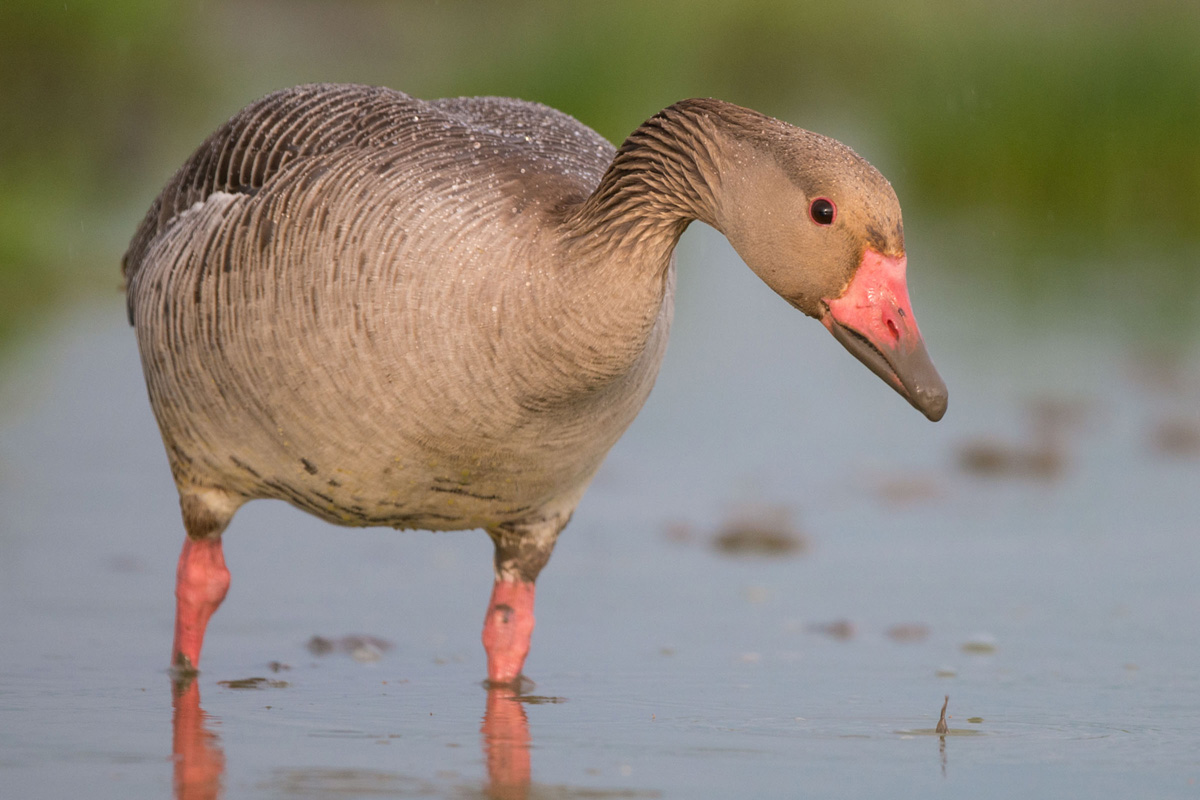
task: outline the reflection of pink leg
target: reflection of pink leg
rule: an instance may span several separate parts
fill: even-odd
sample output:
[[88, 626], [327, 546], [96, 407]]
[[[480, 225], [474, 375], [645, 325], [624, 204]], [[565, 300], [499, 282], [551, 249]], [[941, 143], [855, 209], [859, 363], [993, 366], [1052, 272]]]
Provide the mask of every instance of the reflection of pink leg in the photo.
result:
[[489, 778], [488, 797], [498, 800], [523, 800], [527, 797], [531, 779], [530, 734], [525, 711], [512, 688], [489, 689], [486, 708], [481, 730]]
[[488, 680], [491, 685], [516, 685], [530, 647], [530, 642], [535, 623], [534, 612], [535, 585], [532, 581], [496, 579], [483, 630], [482, 639], [488, 658]]
[[198, 685], [193, 681], [175, 685], [173, 729], [174, 789], [176, 800], [214, 800], [220, 796], [225, 763], [225, 758], [217, 737], [205, 727], [206, 713], [201, 709]]
[[173, 669], [181, 676], [197, 672], [206, 627], [211, 616], [223, 601], [230, 584], [230, 574], [224, 561], [220, 537], [196, 539], [188, 537], [185, 541], [177, 569], [175, 634], [171, 661]]

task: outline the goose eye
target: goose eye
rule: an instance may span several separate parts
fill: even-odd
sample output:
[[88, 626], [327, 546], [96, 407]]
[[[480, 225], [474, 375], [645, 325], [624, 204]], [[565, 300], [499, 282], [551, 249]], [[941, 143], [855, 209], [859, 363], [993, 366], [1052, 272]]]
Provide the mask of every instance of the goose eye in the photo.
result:
[[810, 217], [817, 225], [827, 226], [832, 224], [836, 215], [836, 208], [832, 201], [824, 197], [820, 197], [812, 201], [810, 208]]

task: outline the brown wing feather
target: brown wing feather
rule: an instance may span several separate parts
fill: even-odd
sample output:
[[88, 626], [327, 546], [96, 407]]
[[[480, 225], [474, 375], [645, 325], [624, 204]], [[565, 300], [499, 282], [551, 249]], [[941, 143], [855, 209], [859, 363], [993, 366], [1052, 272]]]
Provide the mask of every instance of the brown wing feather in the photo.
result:
[[515, 174], [521, 162], [537, 164], [539, 171], [556, 173], [577, 187], [573, 194], [586, 196], [598, 182], [615, 150], [602, 137], [567, 115], [543, 105], [505, 98], [456, 98], [425, 102], [392, 89], [354, 85], [312, 84], [280, 90], [246, 107], [208, 137], [170, 180], [144, 217], [123, 259], [122, 272], [127, 288], [131, 284], [153, 242], [184, 212], [218, 192], [253, 195], [263, 188], [288, 164], [299, 159], [327, 156], [343, 149], [392, 148], [400, 158], [445, 159], [450, 153], [434, 156], [433, 151], [454, 150], [453, 158], [476, 156], [462, 143], [488, 140], [489, 146], [522, 152], [525, 158], [493, 158], [486, 162], [493, 171], [509, 165]]
[[145, 216], [124, 257], [122, 271], [128, 285], [150, 243], [181, 213], [216, 192], [251, 194], [260, 190], [281, 167], [297, 157], [325, 153], [369, 139], [381, 126], [384, 109], [396, 115], [420, 102], [397, 91], [361, 86], [304, 85], [276, 92], [243, 109], [206, 139], [166, 185]]

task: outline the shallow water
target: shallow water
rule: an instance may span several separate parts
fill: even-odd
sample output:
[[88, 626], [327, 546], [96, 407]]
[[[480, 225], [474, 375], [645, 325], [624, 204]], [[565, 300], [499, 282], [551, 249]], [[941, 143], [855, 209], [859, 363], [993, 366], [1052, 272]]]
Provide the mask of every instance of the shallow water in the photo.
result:
[[[182, 537], [176, 501], [119, 297], [66, 311], [4, 366], [0, 403], [0, 782], [9, 797], [429, 797], [632, 798], [929, 796], [1194, 797], [1200, 794], [1200, 535], [1200, 460], [1188, 444], [1200, 392], [1200, 360], [1193, 342], [1174, 363], [1153, 362], [1096, 314], [1029, 325], [942, 265], [912, 262], [914, 303], [933, 356], [952, 391], [947, 419], [933, 426], [757, 281], [710, 230], [684, 239], [677, 322], [664, 371], [648, 406], [610, 456], [539, 581], [538, 627], [526, 671], [538, 684], [525, 699], [485, 691], [479, 631], [491, 583], [491, 544], [482, 533], [431, 534], [333, 528], [277, 502], [250, 503], [224, 537], [234, 586], [209, 628], [201, 678], [175, 699], [165, 669], [171, 635], [174, 567]], [[711, 542], [746, 519], [795, 534], [806, 545], [778, 556], [732, 555]], [[314, 655], [307, 642], [356, 634], [383, 638], [395, 647]], [[933, 733], [947, 693], [950, 735]]]

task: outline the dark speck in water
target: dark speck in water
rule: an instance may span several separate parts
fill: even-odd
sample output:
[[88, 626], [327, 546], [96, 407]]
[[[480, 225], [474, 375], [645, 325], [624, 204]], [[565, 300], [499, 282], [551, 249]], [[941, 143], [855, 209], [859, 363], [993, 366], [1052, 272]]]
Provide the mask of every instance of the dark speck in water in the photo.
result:
[[553, 704], [558, 704], [565, 703], [569, 700], [565, 697], [551, 696], [529, 695], [517, 695], [514, 699], [519, 702], [532, 705]]
[[287, 688], [290, 684], [285, 681], [275, 680], [262, 677], [252, 677], [250, 678], [218, 681], [218, 685], [233, 689], [253, 689], [276, 688]]
[[852, 638], [856, 635], [856, 627], [853, 622], [843, 619], [827, 623], [816, 623], [808, 626], [808, 630], [812, 632], [824, 634], [836, 639], [843, 640], [848, 640]]
[[1085, 401], [1045, 397], [1031, 400], [1026, 409], [1030, 431], [1028, 439], [1021, 443], [1011, 443], [991, 438], [983, 438], [964, 444], [959, 451], [959, 463], [964, 471], [988, 477], [1012, 477], [1036, 479], [1053, 479], [1059, 477], [1065, 469], [1069, 461], [1065, 444], [1067, 437], [1081, 427], [1090, 412]]
[[1176, 457], [1195, 457], [1200, 455], [1200, 421], [1178, 418], [1162, 419], [1155, 427], [1151, 436], [1151, 446], [1155, 452], [1165, 456]]
[[1187, 388], [1187, 383], [1184, 366], [1178, 357], [1159, 352], [1140, 353], [1131, 363], [1131, 376], [1138, 385], [1147, 389], [1165, 394], [1182, 394]]
[[367, 635], [350, 635], [334, 639], [314, 635], [307, 644], [307, 648], [314, 655], [321, 656], [336, 652], [346, 653], [359, 662], [369, 662], [379, 660], [383, 653], [392, 649], [393, 645], [390, 641], [378, 637]]
[[1038, 438], [1054, 438], [1074, 432], [1083, 426], [1091, 414], [1092, 410], [1087, 400], [1056, 397], [1039, 397], [1029, 401], [1027, 411], [1033, 430]]
[[936, 499], [941, 494], [941, 490], [936, 480], [928, 476], [900, 474], [879, 479], [874, 486], [881, 501], [890, 505], [903, 506]]
[[735, 515], [723, 525], [714, 540], [717, 551], [732, 555], [785, 556], [804, 552], [808, 545], [806, 538], [796, 530], [792, 521], [793, 511], [784, 507], [760, 507], [747, 510]]
[[307, 647], [312, 654], [319, 656], [326, 655], [332, 652], [335, 648], [332, 641], [323, 637], [314, 635], [307, 644]]
[[913, 643], [923, 641], [929, 636], [930, 630], [928, 626], [920, 623], [901, 623], [889, 627], [886, 631], [886, 636], [894, 641], [904, 643]]
[[274, 673], [290, 670], [292, 666], [278, 661], [272, 661], [268, 663], [268, 668]]
[[970, 654], [978, 654], [982, 655], [995, 653], [997, 648], [995, 641], [990, 635], [985, 634], [981, 634], [974, 637], [961, 645], [961, 651]]
[[1056, 447], [1043, 443], [1035, 446], [1004, 443], [993, 439], [981, 439], [962, 445], [959, 451], [959, 464], [964, 471], [986, 477], [1016, 477], [1042, 479], [1058, 478], [1065, 466], [1066, 458], [1064, 453]]

